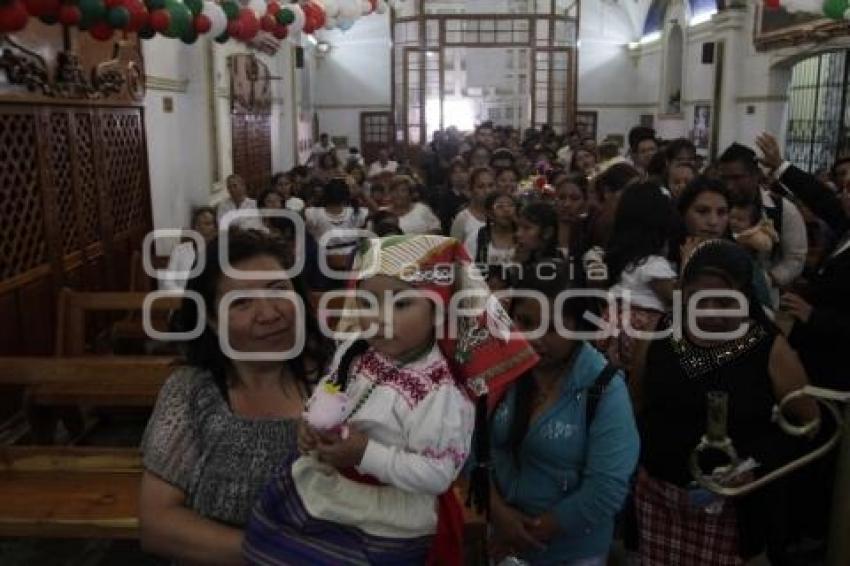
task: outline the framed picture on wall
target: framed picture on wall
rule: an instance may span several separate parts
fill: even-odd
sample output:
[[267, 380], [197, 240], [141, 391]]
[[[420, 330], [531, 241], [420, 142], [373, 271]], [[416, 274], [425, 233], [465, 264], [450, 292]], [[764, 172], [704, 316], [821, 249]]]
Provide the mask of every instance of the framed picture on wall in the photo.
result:
[[598, 111], [580, 111], [576, 113], [576, 130], [578, 131], [582, 138], [589, 138], [596, 139], [597, 137]]
[[702, 105], [695, 105], [694, 110], [694, 121], [692, 133], [692, 141], [698, 149], [709, 149], [711, 128], [711, 105], [704, 104]]
[[759, 2], [756, 8], [756, 17], [754, 23], [754, 43], [757, 49], [765, 50], [793, 45], [810, 41], [816, 36], [818, 41], [822, 41], [830, 37], [845, 35], [850, 35], [846, 22], [839, 22], [828, 19], [821, 14], [802, 12], [790, 12], [782, 7], [775, 9], [764, 9], [763, 3]]

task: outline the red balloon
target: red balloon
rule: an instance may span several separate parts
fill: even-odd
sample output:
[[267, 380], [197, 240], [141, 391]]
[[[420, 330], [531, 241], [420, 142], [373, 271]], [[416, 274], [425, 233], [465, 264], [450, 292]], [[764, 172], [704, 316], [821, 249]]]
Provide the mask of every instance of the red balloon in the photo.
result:
[[76, 26], [80, 21], [82, 17], [82, 14], [78, 6], [70, 4], [63, 4], [60, 8], [58, 16], [59, 22], [67, 26]]
[[278, 24], [275, 19], [272, 15], [267, 14], [260, 19], [260, 25], [262, 30], [271, 33]]
[[157, 9], [150, 13], [149, 20], [149, 24], [153, 30], [161, 33], [165, 31], [169, 28], [171, 21], [171, 16], [167, 9]]
[[369, 0], [371, 7], [371, 12], [376, 12], [378, 8], [378, 0]]
[[276, 24], [274, 29], [271, 31], [274, 37], [280, 40], [286, 39], [288, 35], [288, 27], [280, 24]]
[[254, 38], [260, 30], [260, 23], [255, 14], [250, 8], [241, 8], [238, 20], [240, 24], [238, 38], [244, 41], [248, 41]]
[[120, 0], [105, 0], [105, 5], [107, 9], [108, 11], [108, 9], [122, 5], [122, 1]]
[[143, 3], [139, 0], [125, 0], [124, 4], [128, 9], [130, 13], [130, 22], [127, 27], [128, 30], [133, 31], [138, 31], [149, 23], [149, 12]]
[[90, 35], [95, 39], [99, 41], [106, 41], [111, 40], [113, 35], [114, 31], [106, 22], [97, 22], [90, 27], [89, 30]]
[[21, 30], [26, 26], [29, 18], [29, 14], [22, 3], [18, 1], [13, 1], [5, 5], [0, 5], [0, 32], [12, 32]]
[[195, 31], [199, 34], [207, 33], [211, 28], [211, 22], [209, 18], [204, 14], [198, 14], [194, 19], [194, 25]]
[[274, 0], [272, 0], [268, 2], [267, 7], [267, 13], [268, 15], [275, 16], [277, 12], [281, 9], [281, 6]]
[[24, 7], [29, 14], [34, 17], [49, 16], [54, 16], [58, 14], [60, 8], [60, 4], [59, 0], [23, 0]]
[[323, 27], [326, 22], [326, 16], [323, 8], [312, 2], [308, 2], [302, 7], [305, 14], [305, 22], [303, 30], [305, 33], [310, 34]]

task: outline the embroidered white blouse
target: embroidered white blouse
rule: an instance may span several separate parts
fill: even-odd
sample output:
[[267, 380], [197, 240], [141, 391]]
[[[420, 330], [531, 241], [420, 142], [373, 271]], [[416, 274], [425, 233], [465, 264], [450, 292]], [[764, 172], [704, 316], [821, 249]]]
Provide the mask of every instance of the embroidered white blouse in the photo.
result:
[[352, 400], [352, 408], [358, 407], [350, 416], [348, 423], [370, 437], [357, 472], [372, 476], [385, 485], [378, 486], [359, 484], [343, 477], [335, 470], [310, 457], [300, 458], [293, 467], [293, 478], [307, 510], [314, 517], [357, 526], [370, 534], [402, 538], [434, 534], [436, 527], [436, 497], [449, 489], [459, 473], [469, 453], [474, 425], [474, 406], [467, 394], [458, 387], [439, 348], [435, 346], [425, 357], [400, 368], [393, 360], [371, 349], [352, 363], [347, 391]]

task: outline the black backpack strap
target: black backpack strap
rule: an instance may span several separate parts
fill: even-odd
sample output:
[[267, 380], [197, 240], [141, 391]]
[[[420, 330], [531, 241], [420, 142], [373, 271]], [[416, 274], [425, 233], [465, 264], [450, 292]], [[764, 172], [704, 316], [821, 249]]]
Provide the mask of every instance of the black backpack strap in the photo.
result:
[[491, 459], [487, 401], [488, 397], [485, 393], [476, 402], [475, 411], [475, 431], [473, 437], [473, 448], [475, 456], [475, 465], [470, 476], [469, 489], [465, 503], [466, 507], [472, 507], [489, 518], [490, 486]]
[[586, 412], [586, 430], [588, 431], [593, 420], [600, 401], [605, 391], [617, 372], [617, 368], [612, 364], [608, 363], [591, 386], [587, 389]]

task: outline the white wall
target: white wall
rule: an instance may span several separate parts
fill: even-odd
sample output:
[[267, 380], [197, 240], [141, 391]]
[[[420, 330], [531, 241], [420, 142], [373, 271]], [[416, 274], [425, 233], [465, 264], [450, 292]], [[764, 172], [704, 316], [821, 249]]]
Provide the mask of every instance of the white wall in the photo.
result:
[[343, 32], [338, 30], [321, 32], [318, 37], [330, 45], [330, 51], [323, 55], [316, 54], [316, 67], [315, 84], [316, 90], [315, 109], [318, 113], [321, 132], [327, 132], [332, 136], [347, 136], [350, 146], [360, 147], [360, 112], [391, 111], [391, 63], [389, 13], [382, 15], [374, 14], [360, 19], [350, 30]]
[[[249, 52], [248, 47], [234, 41], [223, 45], [201, 40], [193, 45], [185, 45], [179, 41], [159, 36], [143, 43], [148, 88], [145, 99], [146, 129], [154, 228], [177, 228], [187, 226], [192, 208], [213, 203], [225, 197], [224, 180], [232, 171], [232, 155], [230, 121], [230, 90], [227, 57], [232, 54]], [[301, 100], [300, 83], [303, 79], [303, 71], [294, 71], [294, 46], [285, 42], [274, 57], [255, 53], [269, 68], [271, 75], [281, 79], [272, 81], [272, 172], [290, 169], [296, 162], [297, 127]], [[173, 112], [166, 113], [162, 105], [165, 97], [173, 101]], [[159, 253], [168, 253], [169, 242], [159, 244]]]
[[[158, 36], [153, 40], [143, 42], [143, 52], [149, 85], [145, 99], [145, 120], [154, 228], [174, 228], [186, 225], [192, 208], [209, 203], [211, 183], [211, 155], [206, 144], [197, 141], [209, 139], [210, 129], [206, 73], [207, 53], [200, 45], [187, 46], [176, 40]], [[163, 107], [165, 97], [173, 101], [173, 112], [165, 113]]]
[[[729, 10], [716, 14], [709, 22], [696, 26], [682, 27], [685, 34], [682, 110], [680, 117], [659, 115], [656, 121], [660, 136], [671, 137], [679, 131], [689, 135], [693, 125], [695, 104], [714, 104], [715, 64], [702, 64], [702, 44], [708, 41], [725, 44], [725, 56], [722, 82], [720, 86], [721, 116], [714, 116], [714, 127], [718, 129], [718, 146], [719, 152], [735, 141], [753, 146], [756, 135], [769, 130], [784, 139], [786, 124], [787, 91], [791, 66], [802, 58], [827, 50], [850, 47], [850, 37], [762, 52], [756, 50], [753, 41], [753, 30], [755, 26], [756, 2], [750, 2], [744, 10]], [[606, 67], [616, 69], [618, 73], [592, 72], [597, 60], [604, 56], [583, 48], [580, 78], [580, 109], [591, 109], [595, 100], [610, 100], [605, 93], [620, 90], [624, 81], [634, 83], [634, 88], [626, 91], [626, 104], [600, 112], [600, 135], [606, 135], [604, 125], [629, 116], [628, 104], [645, 104], [648, 98], [656, 102], [659, 111], [663, 111], [665, 106], [659, 90], [649, 92], [648, 84], [663, 85], [665, 78], [662, 73], [666, 43], [666, 35], [661, 41], [632, 51], [635, 72], [629, 74], [628, 70], [613, 53]], [[666, 19], [687, 17], [681, 2], [673, 2]], [[592, 22], [582, 22], [582, 30], [592, 30]]]
[[578, 110], [583, 111], [596, 111], [598, 117], [597, 132], [599, 140], [610, 134], [626, 135], [631, 126], [637, 124], [642, 114], [656, 114], [660, 84], [657, 78], [661, 62], [659, 46], [651, 45], [643, 47], [640, 56], [626, 47], [628, 43], [638, 38], [638, 25], [630, 14], [617, 5], [599, 2], [583, 2], [580, 25]]

